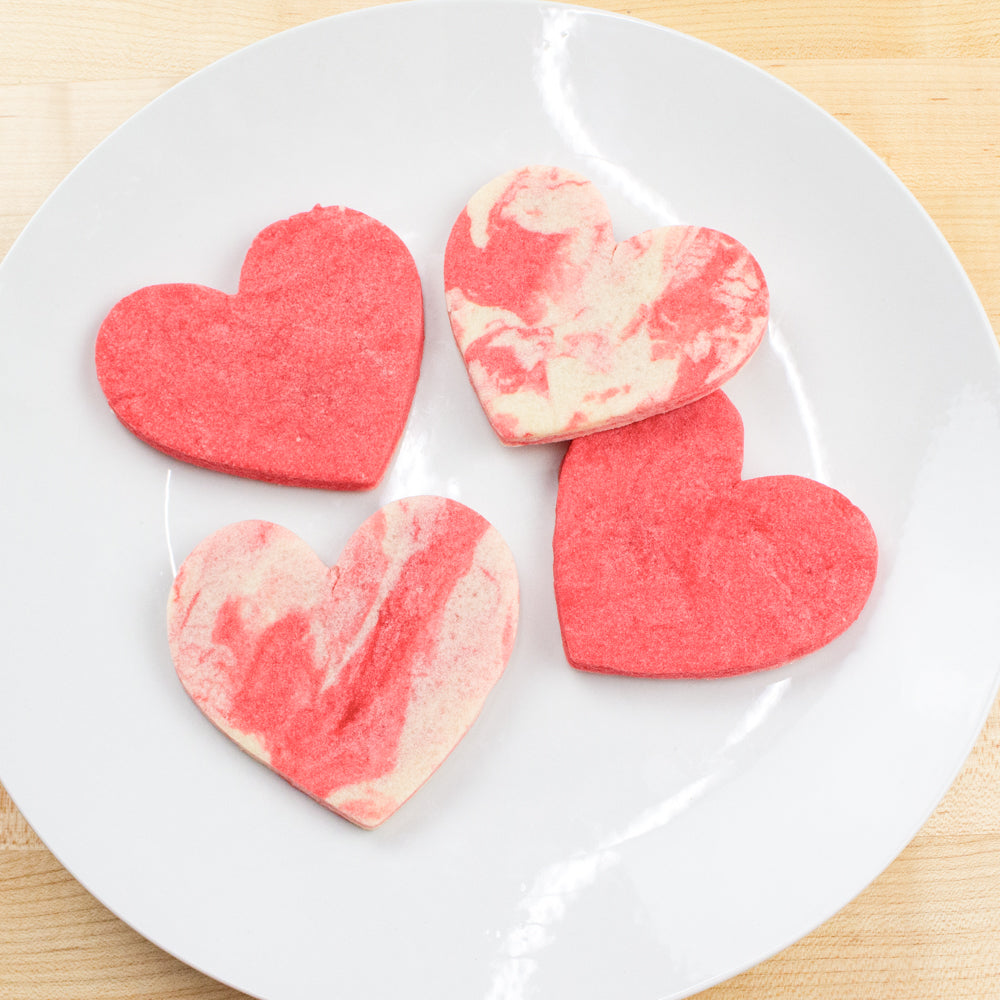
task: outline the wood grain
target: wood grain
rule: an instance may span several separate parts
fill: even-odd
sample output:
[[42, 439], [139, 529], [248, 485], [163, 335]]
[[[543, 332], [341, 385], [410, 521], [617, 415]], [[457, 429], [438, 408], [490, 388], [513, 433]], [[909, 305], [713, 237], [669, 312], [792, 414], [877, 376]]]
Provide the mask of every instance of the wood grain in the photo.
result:
[[[160, 74], [184, 76], [235, 49], [272, 34], [318, 18], [373, 5], [369, 0], [304, 0], [298, 3], [269, 0], [176, 0], [88, 0], [79, 4], [58, 0], [6, 0], [0, 7], [6, 34], [0, 41], [0, 83], [112, 80], [147, 76], [154, 65]], [[994, 3], [972, 0], [924, 0], [920, 3], [852, 2], [810, 3], [799, 0], [636, 0], [630, 4], [608, 0], [584, 0], [581, 4], [641, 18], [703, 39], [753, 61], [784, 59], [932, 59], [1000, 57], [1000, 29]]]
[[[997, 331], [1000, 327], [1000, 1], [928, 0], [921, 2], [809, 2], [805, 0], [598, 0], [588, 5], [631, 14], [702, 38], [757, 63], [817, 102], [867, 143], [915, 194], [957, 252]], [[179, 0], [0, 0], [0, 257], [61, 178], [109, 132], [173, 83], [244, 44], [313, 19], [368, 5], [368, 0]], [[1000, 708], [998, 703], [950, 792], [904, 852], [865, 892], [812, 934], [751, 970], [700, 995], [705, 999], [900, 1000], [1000, 998]], [[56, 862], [0, 787], [0, 1000], [82, 1000], [131, 997], [212, 1000], [242, 996], [188, 968], [149, 943], [108, 912]]]

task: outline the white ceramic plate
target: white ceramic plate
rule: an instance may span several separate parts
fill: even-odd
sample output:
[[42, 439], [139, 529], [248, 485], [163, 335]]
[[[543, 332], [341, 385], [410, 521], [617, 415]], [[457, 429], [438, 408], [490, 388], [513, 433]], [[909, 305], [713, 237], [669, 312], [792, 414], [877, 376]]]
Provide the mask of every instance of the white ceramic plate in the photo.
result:
[[[997, 351], [988, 323], [956, 260], [920, 207], [875, 157], [827, 115], [767, 75], [707, 45], [649, 25], [583, 9], [502, 1], [400, 4], [312, 24], [241, 51], [181, 84], [126, 124], [80, 165], [39, 212], [0, 268], [4, 548], [0, 686], [0, 776], [42, 839], [95, 896], [153, 941], [215, 977], [270, 1000], [317, 997], [649, 1000], [686, 995], [758, 961], [827, 919], [885, 867], [925, 820], [968, 752], [996, 691], [1000, 642], [1000, 432]], [[792, 471], [822, 479], [846, 493], [869, 514], [882, 544], [879, 580], [859, 623], [827, 648], [786, 668], [720, 682], [644, 682], [575, 673], [563, 660], [552, 593], [550, 539], [560, 446], [508, 451], [493, 437], [470, 390], [444, 314], [440, 274], [447, 232], [468, 196], [489, 177], [534, 161], [583, 171], [606, 192], [620, 237], [673, 220], [724, 228], [755, 250], [772, 286], [773, 322], [767, 343], [728, 388], [747, 425], [747, 475]], [[381, 830], [365, 834], [319, 807], [238, 751], [197, 713], [175, 678], [164, 635], [164, 606], [174, 567], [202, 536], [241, 517], [271, 518], [297, 531], [331, 562], [356, 524], [391, 497], [424, 492], [447, 494], [476, 507], [504, 532], [520, 563], [524, 612], [514, 658], [477, 725], [431, 781]], [[242, 256], [258, 229], [316, 203], [352, 205], [388, 223], [409, 243], [425, 283], [428, 345], [409, 426], [385, 483], [371, 495], [343, 495], [257, 484], [174, 463], [130, 437], [106, 407], [92, 368], [93, 337], [115, 300], [145, 283], [188, 280], [234, 290]]]

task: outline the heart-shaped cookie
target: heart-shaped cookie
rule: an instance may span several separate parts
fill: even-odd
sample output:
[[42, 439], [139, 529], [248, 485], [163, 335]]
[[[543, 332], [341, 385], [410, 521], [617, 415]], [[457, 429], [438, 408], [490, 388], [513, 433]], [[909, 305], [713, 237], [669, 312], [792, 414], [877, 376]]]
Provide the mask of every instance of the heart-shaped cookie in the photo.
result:
[[319, 207], [268, 227], [256, 237], [245, 259], [235, 296], [196, 284], [149, 285], [120, 301], [103, 321], [96, 343], [96, 367], [102, 389], [118, 418], [142, 440], [173, 457], [226, 473], [285, 484], [340, 489], [368, 489], [379, 483], [402, 432], [418, 378], [423, 342], [422, 288], [413, 259], [402, 241], [381, 222], [352, 209]]
[[182, 684], [205, 715], [244, 750], [327, 807], [366, 829], [382, 823], [430, 776], [467, 731], [505, 667], [512, 648], [518, 618], [518, 582], [512, 554], [498, 531], [476, 512], [453, 500], [424, 496], [391, 502], [362, 524], [332, 569], [288, 529], [261, 521], [240, 522], [218, 531], [195, 548], [178, 571], [168, 603], [169, 646]]
[[566, 656], [574, 667], [594, 671], [656, 677], [708, 677], [735, 674], [779, 665], [822, 647], [856, 621], [873, 587], [877, 564], [877, 543], [868, 519], [839, 492], [805, 477], [779, 476], [742, 480], [743, 426], [738, 411], [721, 391], [683, 408], [624, 427], [573, 441], [568, 450], [559, 475], [554, 548], [555, 591]]
[[509, 445], [561, 440], [625, 424], [684, 405], [717, 389], [742, 366], [760, 343], [767, 326], [769, 296], [761, 269], [749, 251], [734, 238], [712, 229], [675, 225], [646, 232], [616, 244], [608, 208], [596, 187], [580, 175], [555, 167], [533, 166], [511, 172], [492, 181], [475, 194], [455, 222], [446, 249], [444, 277], [450, 321], [475, 391], [497, 435]]

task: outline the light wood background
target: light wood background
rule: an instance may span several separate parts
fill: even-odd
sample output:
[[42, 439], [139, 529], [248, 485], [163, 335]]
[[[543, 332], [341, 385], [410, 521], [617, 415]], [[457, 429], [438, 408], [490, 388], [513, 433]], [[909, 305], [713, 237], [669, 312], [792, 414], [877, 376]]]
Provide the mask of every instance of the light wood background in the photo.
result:
[[[756, 63], [803, 92], [842, 121], [882, 157], [929, 211], [959, 256], [996, 329], [1000, 331], [1000, 0], [634, 0], [592, 0], [591, 5], [627, 13], [695, 35]], [[358, 0], [0, 0], [0, 257], [62, 177], [112, 129], [173, 83], [223, 55], [284, 28], [369, 3]], [[702, 1000], [856, 1000], [1000, 999], [1000, 708], [998, 703], [952, 790], [900, 857], [866, 891], [816, 932], [748, 972], [701, 995]], [[128, 998], [215, 1000], [240, 996], [159, 951], [103, 908], [52, 858], [0, 786], [0, 997], [4, 1000], [78, 1000]]]

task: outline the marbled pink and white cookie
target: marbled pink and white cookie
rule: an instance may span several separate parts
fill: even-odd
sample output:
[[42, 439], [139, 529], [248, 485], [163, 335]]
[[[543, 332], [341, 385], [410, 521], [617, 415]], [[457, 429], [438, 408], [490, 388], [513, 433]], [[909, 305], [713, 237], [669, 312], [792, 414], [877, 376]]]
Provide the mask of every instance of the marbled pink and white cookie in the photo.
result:
[[472, 383], [492, 425], [504, 443], [519, 444], [560, 440], [622, 425], [684, 405], [717, 389], [741, 367], [760, 343], [767, 327], [769, 296], [761, 268], [746, 247], [724, 232], [693, 226], [670, 226], [646, 232], [616, 244], [608, 208], [596, 186], [578, 174], [556, 167], [530, 166], [507, 173], [484, 186], [470, 200], [455, 223], [446, 248], [444, 278], [450, 321]]
[[329, 569], [303, 541], [284, 527], [261, 521], [240, 522], [216, 532], [193, 549], [176, 576], [167, 608], [169, 643], [180, 681], [204, 714], [244, 750], [327, 807], [366, 829], [379, 825], [420, 787], [466, 733], [505, 667], [513, 646], [518, 616], [518, 581], [512, 554], [498, 531], [476, 512], [450, 499], [425, 496], [391, 502], [360, 525], [335, 566]]

